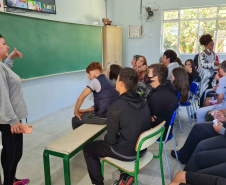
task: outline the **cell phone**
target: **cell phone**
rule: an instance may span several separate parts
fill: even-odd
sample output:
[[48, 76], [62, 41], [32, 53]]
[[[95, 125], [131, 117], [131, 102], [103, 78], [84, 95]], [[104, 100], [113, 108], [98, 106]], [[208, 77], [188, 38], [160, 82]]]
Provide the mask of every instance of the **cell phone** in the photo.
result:
[[22, 124], [23, 130], [24, 128], [24, 133], [28, 134], [32, 134], [33, 128], [33, 126], [31, 125], [26, 124]]

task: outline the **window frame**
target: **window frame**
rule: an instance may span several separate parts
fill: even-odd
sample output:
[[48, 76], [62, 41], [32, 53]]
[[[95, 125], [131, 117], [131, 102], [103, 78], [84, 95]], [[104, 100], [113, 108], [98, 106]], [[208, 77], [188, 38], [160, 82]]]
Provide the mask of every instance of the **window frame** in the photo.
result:
[[[224, 7], [226, 7], [226, 5], [219, 5], [221, 6], [217, 6], [199, 7], [194, 7], [175, 9], [169, 9], [171, 10], [166, 9], [162, 10], [161, 17], [162, 21], [161, 26], [161, 39], [160, 50], [163, 54], [164, 36], [164, 23], [178, 23], [178, 40], [177, 49], [176, 53], [180, 55], [194, 55], [200, 51], [198, 51], [199, 47], [199, 38], [200, 26], [200, 22], [205, 21], [212, 21], [210, 20], [216, 21], [216, 28], [214, 38], [214, 52], [216, 48], [216, 44], [218, 33], [218, 24], [219, 20], [226, 20], [226, 17], [220, 17], [218, 16], [219, 12], [219, 8]], [[196, 53], [180, 53], [179, 50], [180, 36], [180, 32], [181, 22], [184, 21], [196, 21], [194, 20], [198, 21], [198, 30], [196, 48]], [[212, 18], [199, 18], [199, 9], [203, 9], [201, 8], [217, 8], [217, 12], [216, 17]], [[181, 19], [181, 10], [187, 10], [189, 9], [196, 9], [197, 11], [197, 18], [191, 19]], [[168, 20], [164, 20], [164, 12], [172, 12], [174, 11], [178, 11], [178, 19]], [[219, 52], [216, 54], [221, 55], [226, 55], [226, 53], [224, 52]]]

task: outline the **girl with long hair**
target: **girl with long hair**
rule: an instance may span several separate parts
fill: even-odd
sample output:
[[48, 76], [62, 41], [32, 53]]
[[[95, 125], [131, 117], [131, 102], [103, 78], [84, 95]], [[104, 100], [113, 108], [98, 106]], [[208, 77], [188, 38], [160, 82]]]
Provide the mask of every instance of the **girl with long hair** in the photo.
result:
[[119, 73], [122, 68], [122, 67], [116, 64], [112, 64], [109, 69], [108, 74], [109, 79], [113, 82], [116, 83], [118, 75], [119, 75]]
[[137, 60], [136, 64], [137, 72], [140, 78], [139, 81], [140, 82], [143, 80], [145, 76], [148, 72], [148, 67], [146, 58], [144, 56], [140, 56]]
[[181, 92], [180, 102], [184, 102], [183, 103], [187, 101], [188, 97], [189, 88], [188, 77], [187, 73], [184, 68], [180, 67], [177, 68], [173, 69], [171, 77], [172, 82], [173, 86], [174, 84], [175, 90], [178, 92], [176, 93]]
[[193, 60], [192, 59], [188, 59], [187, 61], [186, 59], [185, 66], [185, 70], [186, 70], [188, 75], [189, 85], [191, 85], [191, 83], [195, 80], [197, 81], [195, 82], [200, 82], [201, 80], [201, 79], [196, 69], [195, 70], [195, 65]]

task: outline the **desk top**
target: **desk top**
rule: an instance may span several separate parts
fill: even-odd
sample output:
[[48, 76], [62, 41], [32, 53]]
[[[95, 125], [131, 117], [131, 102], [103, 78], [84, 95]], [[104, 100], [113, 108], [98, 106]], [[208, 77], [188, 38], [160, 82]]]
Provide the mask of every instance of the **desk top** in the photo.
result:
[[72, 131], [66, 135], [54, 142], [47, 146], [46, 147], [45, 149], [69, 155], [71, 153], [76, 149], [87, 141], [92, 137], [107, 127], [106, 125], [99, 125], [87, 124], [83, 124], [83, 125]]

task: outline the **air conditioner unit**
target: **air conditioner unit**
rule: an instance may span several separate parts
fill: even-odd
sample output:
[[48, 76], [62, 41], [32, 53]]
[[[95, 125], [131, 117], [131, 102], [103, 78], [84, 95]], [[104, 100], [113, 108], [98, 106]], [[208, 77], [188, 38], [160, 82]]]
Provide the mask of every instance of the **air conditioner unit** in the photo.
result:
[[129, 25], [128, 30], [128, 37], [131, 38], [140, 38], [144, 37], [144, 32], [143, 25]]

